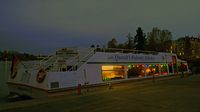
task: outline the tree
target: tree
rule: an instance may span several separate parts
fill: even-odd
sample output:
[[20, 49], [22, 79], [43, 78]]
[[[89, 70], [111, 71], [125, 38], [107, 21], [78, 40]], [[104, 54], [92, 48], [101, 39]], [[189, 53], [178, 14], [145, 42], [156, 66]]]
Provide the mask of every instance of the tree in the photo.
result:
[[136, 31], [137, 33], [135, 37], [134, 42], [136, 46], [136, 49], [139, 50], [145, 50], [146, 44], [146, 37], [145, 39], [146, 35], [142, 32], [144, 31], [140, 28], [142, 27], [138, 27], [138, 29]]
[[117, 48], [122, 49], [124, 49], [124, 47], [125, 49], [124, 44], [120, 43]]
[[93, 44], [89, 47], [94, 48], [95, 48], [95, 45]]
[[156, 28], [153, 28], [151, 32], [148, 33], [147, 38], [148, 50], [156, 51], [169, 52], [171, 50], [172, 42], [172, 35], [170, 31], [166, 30], [161, 30], [155, 27]]
[[160, 36], [160, 49], [161, 47], [160, 51], [167, 52], [170, 47], [171, 47], [172, 43], [172, 35], [170, 31], [166, 30], [162, 30]]
[[100, 45], [98, 44], [97, 43], [96, 48], [100, 48]]
[[108, 48], [117, 48], [117, 40], [115, 38], [112, 38], [112, 40], [108, 41], [108, 45], [107, 43]]
[[190, 56], [191, 55], [192, 55], [191, 45], [190, 38], [191, 37], [187, 36], [185, 37], [184, 50], [184, 56], [185, 58], [189, 58]]
[[32, 54], [25, 53], [21, 53], [16, 51], [8, 51], [4, 52], [1, 52], [0, 55], [0, 61], [1, 61], [5, 59], [5, 54], [8, 61], [9, 59], [9, 61], [13, 59], [12, 58], [13, 56], [17, 56], [20, 60], [28, 61], [29, 60], [37, 60], [38, 59], [37, 56], [36, 56]]
[[134, 39], [129, 32], [127, 36], [125, 36], [129, 39], [128, 40], [125, 44], [125, 48], [128, 49], [133, 49], [134, 47]]
[[157, 28], [156, 27], [152, 29], [152, 31], [147, 34], [147, 47], [148, 45], [147, 49], [151, 51], [158, 51], [158, 47], [157, 47], [160, 34], [161, 31]]

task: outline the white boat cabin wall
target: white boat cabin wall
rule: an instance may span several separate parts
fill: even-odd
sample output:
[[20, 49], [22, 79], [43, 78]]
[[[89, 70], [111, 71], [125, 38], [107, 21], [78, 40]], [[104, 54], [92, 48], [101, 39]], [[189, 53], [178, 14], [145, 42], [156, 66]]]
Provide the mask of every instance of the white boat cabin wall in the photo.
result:
[[[148, 78], [154, 76], [161, 76], [172, 75], [177, 74], [183, 71], [187, 73], [189, 71], [188, 66], [186, 61], [181, 60], [177, 58], [176, 54], [168, 53], [164, 53], [144, 51], [129, 50], [117, 49], [104, 49], [82, 48], [64, 48], [59, 50], [54, 54], [40, 61], [39, 64], [34, 64], [29, 67], [24, 67], [23, 64], [18, 64], [17, 68], [18, 72], [15, 78], [9, 78], [8, 83], [10, 90], [14, 92], [22, 92], [17, 90], [17, 89], [25, 87], [28, 88], [36, 88], [46, 91], [64, 89], [77, 87], [78, 84], [85, 85], [96, 85], [116, 81], [122, 81], [135, 79], [142, 78]], [[27, 94], [26, 92], [22, 94]]]

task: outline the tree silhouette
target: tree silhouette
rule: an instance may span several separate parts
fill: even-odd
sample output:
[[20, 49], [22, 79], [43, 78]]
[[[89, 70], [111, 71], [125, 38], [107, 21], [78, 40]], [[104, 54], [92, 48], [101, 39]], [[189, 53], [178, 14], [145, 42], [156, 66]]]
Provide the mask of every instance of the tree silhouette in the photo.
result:
[[98, 44], [97, 43], [96, 48], [100, 48], [100, 45]]
[[186, 58], [190, 58], [190, 57], [192, 54], [191, 44], [189, 36], [186, 36], [185, 38], [184, 51], [184, 57]]
[[93, 44], [89, 47], [94, 48], [95, 48], [95, 45]]
[[125, 45], [121, 43], [122, 44], [119, 44], [117, 48], [122, 49], [127, 48], [123, 46]]
[[145, 39], [146, 36], [143, 32], [142, 28], [141, 27], [137, 27], [139, 28], [136, 30], [137, 33], [135, 37], [134, 42], [136, 46], [135, 46], [137, 50], [145, 50], [146, 44], [146, 37]]
[[117, 40], [115, 38], [112, 38], [112, 40], [108, 41], [108, 45], [107, 43], [108, 48], [117, 48]]
[[162, 30], [160, 36], [160, 48], [159, 46], [160, 50], [160, 51], [167, 52], [171, 45], [172, 45], [171, 40], [172, 42], [172, 35], [170, 31], [166, 30]]
[[127, 36], [125, 36], [129, 39], [128, 40], [125, 44], [125, 48], [128, 49], [133, 49], [134, 47], [134, 39], [129, 32]]
[[156, 28], [151, 29], [153, 30], [147, 34], [147, 38], [148, 50], [156, 51], [169, 52], [171, 50], [172, 42], [172, 35], [170, 31], [166, 30], [161, 30], [155, 27]]
[[158, 47], [157, 46], [159, 42], [158, 41], [160, 34], [160, 30], [157, 28], [153, 28], [152, 31], [147, 34], [147, 45], [148, 45], [147, 49], [151, 51], [158, 51]]

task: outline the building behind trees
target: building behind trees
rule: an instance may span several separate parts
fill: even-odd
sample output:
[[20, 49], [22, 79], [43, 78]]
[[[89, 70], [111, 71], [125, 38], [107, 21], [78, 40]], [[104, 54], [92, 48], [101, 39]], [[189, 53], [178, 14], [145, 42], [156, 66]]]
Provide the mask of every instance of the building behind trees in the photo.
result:
[[182, 37], [178, 39], [174, 42], [175, 50], [177, 54], [180, 58], [189, 60], [193, 59], [197, 59], [200, 58], [200, 39], [199, 37], [195, 37], [191, 36], [192, 37], [186, 36], [184, 37]]

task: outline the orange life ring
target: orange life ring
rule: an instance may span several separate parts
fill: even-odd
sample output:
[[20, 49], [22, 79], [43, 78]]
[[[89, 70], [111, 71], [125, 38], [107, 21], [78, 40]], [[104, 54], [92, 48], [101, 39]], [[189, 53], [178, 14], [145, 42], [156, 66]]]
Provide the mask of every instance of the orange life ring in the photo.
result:
[[44, 80], [47, 74], [47, 73], [44, 69], [40, 69], [37, 74], [37, 81], [38, 83], [42, 83]]

